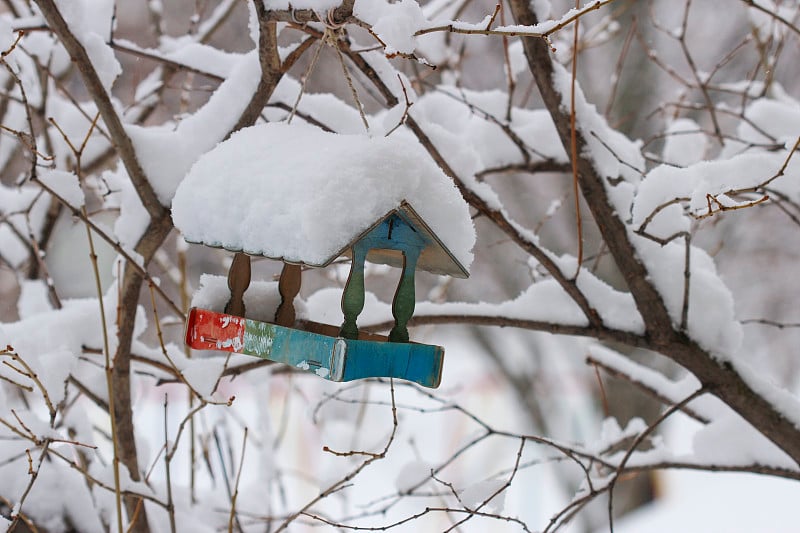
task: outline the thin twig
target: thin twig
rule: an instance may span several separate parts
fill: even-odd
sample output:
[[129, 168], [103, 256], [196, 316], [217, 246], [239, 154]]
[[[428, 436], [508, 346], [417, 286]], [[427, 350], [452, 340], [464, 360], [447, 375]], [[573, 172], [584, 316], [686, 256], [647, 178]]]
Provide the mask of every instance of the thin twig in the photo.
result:
[[[120, 463], [117, 434], [117, 426], [110, 351], [104, 303], [104, 297], [100, 280], [100, 276], [90, 226], [87, 221], [85, 224], [96, 288], [97, 293], [104, 348], [104, 368], [106, 379], [110, 422], [111, 426], [113, 455], [114, 488], [117, 518], [117, 527], [118, 533], [123, 533], [122, 510], [122, 498], [120, 476]], [[85, 221], [89, 220], [83, 207], [82, 212]]]
[[228, 533], [233, 533], [233, 526], [235, 521], [238, 532], [242, 533], [243, 531], [236, 509], [236, 502], [238, 497], [240, 481], [243, 468], [248, 433], [248, 429], [246, 426], [243, 433], [242, 444], [240, 455], [240, 462], [237, 471], [233, 494], [231, 498], [231, 507], [228, 524]]

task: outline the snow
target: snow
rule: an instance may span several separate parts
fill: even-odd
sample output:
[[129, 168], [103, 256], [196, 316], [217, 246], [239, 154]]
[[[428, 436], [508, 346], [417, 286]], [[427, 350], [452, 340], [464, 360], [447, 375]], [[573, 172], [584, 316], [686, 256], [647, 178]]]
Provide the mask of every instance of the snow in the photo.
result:
[[446, 86], [438, 86], [435, 91], [429, 91], [415, 101], [409, 113], [423, 129], [433, 144], [459, 178], [463, 185], [480, 197], [491, 208], [499, 211], [509, 218], [500, 198], [488, 183], [478, 181], [474, 176], [484, 169], [522, 163], [526, 161], [520, 149], [503, 131], [502, 125], [507, 126], [524, 145], [533, 162], [545, 159], [566, 162], [566, 155], [560, 142], [554, 125], [548, 113], [543, 110], [514, 109], [509, 123], [504, 119], [508, 95], [501, 91], [473, 91]]
[[119, 215], [114, 222], [113, 233], [117, 238], [120, 244], [129, 249], [133, 248], [145, 231], [150, 221], [149, 216], [133, 186], [123, 165], [119, 165], [117, 169], [104, 172], [101, 178], [105, 186], [109, 189], [108, 200], [108, 206], [119, 207]]
[[[410, 111], [413, 117], [429, 127], [436, 126], [444, 129], [453, 136], [454, 141], [468, 149], [478, 158], [470, 169], [457, 160], [447, 161], [452, 165], [465, 169], [458, 175], [468, 176], [482, 169], [514, 162], [522, 162], [523, 157], [518, 146], [507, 137], [500, 126], [506, 124], [505, 116], [508, 94], [499, 90], [475, 91], [440, 85], [435, 91], [429, 91], [415, 102]], [[548, 159], [565, 162], [567, 158], [552, 120], [546, 110], [538, 109], [534, 110], [514, 108], [508, 126], [525, 144], [530, 152], [534, 152], [533, 160]], [[445, 145], [449, 154], [450, 143]]]
[[[624, 331], [629, 331], [635, 333], [644, 333], [644, 325], [633, 298], [629, 293], [616, 290], [589, 270], [582, 269], [576, 281], [578, 288], [585, 296], [590, 306], [598, 312], [605, 326]], [[570, 275], [577, 270], [577, 259], [572, 256], [566, 255], [558, 257], [552, 257], [563, 273]]]
[[479, 507], [485, 512], [502, 513], [505, 505], [506, 492], [497, 493], [506, 485], [508, 480], [500, 478], [493, 478], [473, 484], [465, 488], [460, 492], [459, 497], [462, 503], [466, 508], [475, 510]]
[[[305, 124], [270, 123], [244, 129], [203, 156], [193, 167], [176, 192], [172, 208], [173, 220], [186, 240], [314, 266], [325, 264], [375, 222], [406, 200], [420, 215], [457, 259], [467, 268], [471, 262], [475, 235], [468, 209], [454, 185], [433, 162], [426, 158], [420, 145], [394, 136], [386, 138], [328, 133]], [[208, 208], [219, 203], [222, 196], [224, 207]]]
[[424, 315], [503, 316], [513, 319], [548, 322], [567, 325], [584, 326], [588, 325], [588, 320], [580, 309], [555, 280], [544, 280], [532, 284], [521, 294], [515, 299], [497, 304], [453, 302], [444, 303], [420, 302], [416, 307], [416, 315]]
[[267, 9], [281, 10], [294, 9], [310, 9], [316, 11], [323, 12], [329, 9], [337, 7], [341, 4], [341, 0], [267, 0], [264, 2]]
[[[334, 131], [345, 134], [360, 134], [365, 131], [363, 123], [357, 110], [332, 94], [326, 93], [317, 94], [305, 92], [297, 107], [298, 113], [295, 117], [293, 123], [303, 122], [299, 114], [305, 114], [315, 117], [318, 121]], [[290, 107], [294, 106], [302, 85], [297, 81], [289, 77], [283, 77], [273, 92], [273, 99], [277, 102], [281, 102]], [[266, 113], [271, 121], [280, 121], [285, 119], [287, 114], [282, 110], [278, 111], [267, 108]], [[392, 125], [384, 131], [375, 133], [386, 133], [396, 124]], [[374, 125], [375, 121], [368, 117], [369, 122]]]
[[[415, 305], [415, 316], [438, 316], [442, 315], [504, 317], [512, 320], [537, 321], [566, 325], [588, 326], [588, 320], [580, 309], [555, 280], [547, 279], [532, 284], [514, 299], [498, 303], [476, 302], [450, 302], [438, 303], [422, 300]], [[597, 309], [606, 326], [635, 333], [643, 333], [643, 325], [632, 298], [629, 294], [617, 291], [588, 272], [582, 272], [578, 282], [593, 306]], [[320, 322], [334, 324], [342, 323], [343, 318], [339, 303], [341, 299], [341, 289], [326, 288], [314, 292], [306, 301], [309, 319]], [[361, 317], [368, 317], [370, 323], [384, 323], [392, 320], [391, 304], [379, 301], [373, 293], [367, 291]]]
[[426, 22], [425, 16], [419, 4], [414, 0], [403, 0], [393, 3], [371, 0], [356, 0], [352, 14], [372, 26], [372, 30], [385, 45], [385, 54], [390, 55], [398, 52], [412, 54], [416, 46], [414, 33], [423, 27]]
[[[719, 277], [712, 259], [704, 250], [693, 246], [690, 254], [689, 305], [687, 323], [688, 333], [701, 347], [720, 359], [727, 359], [736, 353], [741, 344], [743, 335], [741, 327], [735, 316], [732, 294]], [[661, 295], [674, 324], [680, 324], [683, 307], [683, 288], [686, 281], [684, 274], [685, 256], [685, 244], [681, 241], [673, 241], [663, 247], [656, 243], [645, 239], [638, 239], [635, 243], [643, 263], [649, 271], [651, 281]]]
[[[61, 99], [48, 99], [46, 106], [48, 117], [52, 119], [74, 147], [80, 147], [84, 142], [88, 133], [92, 127], [92, 120], [99, 113], [96, 106], [92, 101], [82, 102], [77, 105], [67, 100]], [[95, 160], [111, 147], [108, 139], [99, 133], [99, 128], [106, 127], [101, 123], [93, 129], [83, 149], [81, 161], [85, 164]], [[52, 147], [56, 165], [60, 168], [70, 169], [74, 164], [74, 154], [72, 148], [65, 142], [55, 142]]]
[[16, 187], [6, 187], [0, 183], [0, 257], [15, 269], [30, 258], [30, 253], [27, 243], [27, 237], [31, 235], [38, 238], [41, 232], [44, 217], [48, 208], [49, 200], [47, 195], [40, 194], [41, 188], [37, 186], [27, 185]]
[[[163, 36], [150, 48], [116, 39], [116, 43], [202, 70], [221, 83], [203, 106], [209, 87], [178, 88], [184, 78], [162, 79], [150, 60], [128, 73], [136, 86], [112, 87], [120, 67], [108, 42], [112, 21], [112, 0], [60, 0], [59, 4], [110, 93], [137, 104], [126, 110], [114, 99], [160, 202], [175, 206], [175, 216], [219, 245], [244, 237], [305, 262], [309, 251], [323, 258], [406, 199], [468, 265], [475, 236], [467, 206], [401, 120], [407, 110], [460, 181], [572, 277], [577, 259], [561, 254], [574, 232], [559, 220], [557, 187], [570, 187], [569, 174], [491, 176], [485, 170], [545, 161], [568, 162], [550, 116], [528, 89], [530, 80], [520, 40], [509, 40], [511, 69], [519, 83], [509, 112], [499, 37], [454, 37], [447, 47], [445, 31], [414, 37], [416, 31], [457, 19], [463, 1], [357, 0], [356, 10], [387, 45], [381, 50], [363, 28], [352, 28], [353, 43], [400, 103], [390, 109], [349, 62], [355, 86], [366, 105], [371, 132], [367, 136], [330, 48], [300, 102], [292, 124], [259, 125], [223, 142], [255, 90], [260, 72], [248, 35], [258, 40], [252, 1], [247, 29], [241, 5], [233, 13], [236, 53], [225, 29], [206, 41], [206, 32], [236, 0], [222, 0], [195, 17], [159, 0], [149, 1], [172, 33], [190, 21], [199, 31], [191, 36]], [[578, 119], [608, 195], [677, 328], [683, 308], [685, 241], [680, 235], [665, 246], [636, 234], [638, 229], [664, 240], [692, 230], [687, 335], [740, 375], [749, 387], [800, 428], [794, 332], [749, 326], [746, 349], [736, 317], [766, 317], [796, 322], [792, 272], [770, 268], [783, 255], [795, 260], [797, 244], [780, 224], [747, 234], [749, 222], [781, 213], [775, 204], [706, 217], [709, 194], [724, 206], [743, 207], [747, 200], [731, 191], [755, 188], [777, 172], [797, 138], [800, 115], [796, 85], [719, 79], [729, 71], [746, 71], [733, 64], [713, 75], [716, 88], [746, 92], [750, 99], [729, 98], [720, 118], [726, 137], [721, 147], [698, 130], [709, 127], [706, 113], [691, 110], [667, 123], [661, 166], [646, 168], [640, 143], [616, 132], [578, 90]], [[190, 410], [186, 387], [157, 365], [169, 364], [156, 339], [146, 288], [135, 322], [131, 389], [140, 469], [153, 472], [146, 483], [132, 483], [123, 468], [123, 486], [167, 500], [161, 449], [166, 439], [181, 443], [172, 465], [174, 508], [179, 531], [212, 531], [228, 527], [224, 476], [232, 479], [240, 452], [235, 442], [243, 426], [251, 430], [238, 505], [242, 516], [289, 516], [370, 456], [342, 457], [320, 451], [325, 443], [338, 450], [381, 450], [393, 429], [388, 386], [372, 382], [341, 384], [261, 368], [218, 381], [224, 367], [258, 360], [209, 352], [185, 356], [179, 319], [162, 314], [169, 359], [204, 399], [238, 397], [234, 407], [208, 405], [196, 417], [195, 443], [211, 453], [197, 462], [195, 495], [189, 491], [188, 428], [179, 439], [176, 429]], [[592, 369], [579, 368], [585, 353], [659, 393], [667, 403], [680, 401], [700, 385], [691, 374], [642, 364], [591, 340], [506, 328], [472, 330], [453, 326], [415, 328], [414, 339], [447, 347], [444, 386], [434, 397], [395, 381], [399, 425], [389, 453], [363, 470], [337, 495], [314, 504], [313, 513], [333, 519], [359, 516], [345, 527], [376, 529], [430, 506], [459, 506], [449, 487], [431, 481], [429, 472], [479, 434], [461, 406], [503, 432], [556, 435], [560, 442], [597, 451], [642, 432], [644, 422], [598, 421]], [[11, 408], [37, 433], [99, 444], [98, 451], [53, 443], [67, 457], [85, 456], [91, 473], [113, 485], [107, 415], [88, 396], [106, 397], [98, 300], [67, 300], [67, 294], [94, 294], [83, 225], [64, 214], [42, 256], [64, 306], [54, 310], [46, 281], [26, 279], [25, 265], [34, 258], [26, 240], [40, 236], [51, 199], [34, 180], [25, 183], [26, 155], [9, 132], [0, 136], [0, 281], [11, 298], [1, 306], [19, 321], [0, 324], [0, 347], [11, 342], [57, 402], [66, 399], [54, 431], [36, 383], [0, 364], [0, 375], [34, 388], [32, 393], [0, 381], [0, 416], [9, 421]], [[617, 523], [616, 531], [794, 531], [797, 483], [741, 475], [658, 473], [661, 502]], [[416, 316], [446, 314], [538, 321], [533, 327], [588, 325], [583, 312], [540, 266], [477, 217], [484, 238], [476, 281], [454, 284], [420, 275], [419, 294], [443, 303], [419, 302]], [[55, 158], [38, 166], [39, 180], [76, 208], [85, 204], [102, 231], [131, 251], [150, 219], [117, 157], [96, 159], [111, 148], [100, 121], [83, 150], [79, 173], [69, 144], [45, 120], [37, 147]], [[100, 532], [115, 522], [113, 493], [94, 485], [53, 455], [44, 465], [24, 506], [18, 502], [30, 478], [24, 449], [31, 446], [0, 427], [0, 487], [15, 509], [33, 518], [42, 530]], [[708, 423], [694, 428], [681, 455], [661, 445], [662, 427], [627, 464], [643, 465], [667, 458], [697, 466], [760, 463], [798, 470], [786, 455], [709, 392], [688, 406]], [[81, 146], [97, 110], [93, 103], [69, 101], [68, 92], [85, 99], [69, 57], [52, 32], [31, 31], [6, 61], [19, 74], [33, 107], [55, 122], [74, 146]], [[576, 468], [575, 476], [528, 445], [512, 486], [484, 508], [526, 521], [532, 530], [541, 528], [586, 477]], [[495, 432], [436, 472], [467, 507], [476, 507], [507, 483], [518, 440]], [[606, 254], [596, 274], [583, 269], [574, 281], [607, 327], [637, 335], [646, 332], [632, 296], [605, 283], [616, 275]], [[299, 317], [340, 324], [342, 287], [347, 264], [307, 276], [303, 295], [295, 300]], [[300, 64], [283, 76], [261, 116], [267, 122], [284, 121], [300, 90]], [[254, 280], [245, 296], [248, 317], [271, 322], [279, 300], [276, 282]], [[229, 296], [226, 277], [202, 275], [192, 304], [221, 311]], [[800, 155], [770, 189], [791, 215], [800, 199]], [[148, 268], [176, 298], [181, 274], [174, 262], [172, 236]], [[190, 286], [202, 271], [219, 271], [218, 254], [179, 242]], [[543, 422], [530, 423], [500, 370], [530, 382]], [[760, 40], [783, 42], [787, 26], [754, 9], [745, 9]], [[548, 29], [574, 12], [558, 5], [552, 22], [548, 0], [530, 1], [542, 24], [533, 27], [501, 26], [500, 31]], [[323, 16], [342, 0], [266, 0], [267, 9], [312, 9]], [[415, 53], [442, 66], [435, 72], [420, 70], [414, 83], [396, 70], [411, 65], [393, 52]], [[391, 322], [391, 306], [367, 292], [361, 323]], [[442, 531], [461, 516], [428, 514], [396, 529]], [[12, 83], [3, 125], [26, 132], [27, 120]], [[113, 281], [104, 298], [112, 354], [118, 341], [114, 326], [119, 288]], [[17, 26], [41, 27], [34, 3], [13, 0]], [[486, 10], [474, 5], [454, 24], [463, 28], [485, 28]], [[427, 485], [380, 515], [373, 508], [422, 482]], [[0, 15], [0, 50], [14, 41], [9, 12]], [[279, 23], [282, 57], [302, 39]], [[587, 79], [604, 79], [603, 62], [578, 63]], [[568, 107], [571, 75], [557, 66], [556, 82]], [[164, 531], [166, 511], [148, 502], [154, 530]], [[562, 529], [590, 530], [591, 507]], [[134, 36], [126, 16], [132, 7], [117, 1], [120, 28]], [[143, 121], [140, 108], [160, 101], [163, 83], [169, 87], [156, 112]], [[797, 7], [758, 0], [791, 20]], [[556, 213], [541, 239], [531, 221]], [[740, 294], [745, 283], [761, 293], [755, 306]], [[494, 530], [475, 515], [462, 530]], [[92, 394], [83, 394], [63, 384], [70, 375]], [[700, 100], [697, 94], [672, 95], [689, 107]], [[452, 69], [464, 42], [463, 72]], [[179, 90], [190, 100], [186, 109], [174, 104]], [[606, 471], [591, 469], [592, 480], [607, 482]], [[337, 134], [304, 123], [309, 116]], [[168, 392], [170, 407], [166, 422], [162, 402]], [[678, 412], [663, 425], [688, 419]], [[53, 76], [41, 76], [37, 61]]]
[[[328, 287], [318, 290], [309, 296], [305, 302], [309, 320], [329, 324], [341, 324], [344, 318], [341, 309], [342, 289]], [[360, 315], [362, 323], [367, 317], [370, 322], [387, 322], [393, 320], [390, 304], [380, 301], [373, 292], [366, 291], [363, 310]]]
[[164, 36], [159, 40], [159, 49], [144, 48], [133, 42], [118, 38], [115, 43], [132, 50], [178, 63], [199, 71], [223, 78], [228, 78], [232, 73], [234, 68], [243, 55], [225, 51], [213, 46], [198, 42], [189, 36], [175, 37]]
[[[591, 358], [602, 364], [619, 372], [634, 381], [654, 391], [663, 398], [674, 404], [678, 403], [699, 389], [701, 384], [693, 375], [687, 374], [677, 380], [672, 380], [660, 372], [634, 361], [629, 357], [607, 347], [598, 344], [594, 344], [588, 347], [588, 353]], [[703, 395], [692, 401], [689, 406], [698, 415], [708, 419], [712, 419], [729, 410], [720, 401], [709, 395]]]
[[431, 479], [433, 465], [421, 460], [414, 460], [405, 464], [400, 470], [395, 480], [395, 486], [398, 492], [402, 493], [406, 493]]
[[[689, 197], [691, 210], [700, 210], [705, 203], [706, 194], [717, 194], [757, 179], [766, 180], [764, 160], [778, 155], [744, 155], [732, 161], [701, 162], [684, 169], [662, 165], [643, 176], [644, 161], [640, 151], [640, 143], [631, 141], [610, 127], [593, 105], [587, 103], [580, 89], [576, 86], [575, 96], [578, 124], [587, 143], [587, 149], [596, 170], [603, 179], [610, 201], [623, 222], [630, 223], [629, 212], [633, 218], [628, 235], [649, 274], [650, 280], [661, 296], [675, 326], [681, 327], [684, 305], [683, 297], [685, 282], [686, 247], [683, 239], [674, 239], [677, 233], [689, 230], [689, 220], [682, 210], [674, 208], [661, 209], [645, 229], [650, 236], [670, 241], [665, 244], [634, 233], [660, 207], [677, 198]], [[719, 277], [713, 261], [707, 252], [691, 245], [689, 259], [688, 334], [706, 350], [720, 358], [730, 358], [742, 343], [742, 330], [735, 318], [732, 294]], [[571, 77], [563, 67], [554, 64], [554, 83], [561, 93], [563, 105], [568, 108], [571, 88]]]
[[[12, 514], [20, 512], [29, 517], [33, 517], [39, 530], [56, 531], [66, 531], [71, 527], [87, 533], [100, 533], [104, 531], [98, 515], [94, 511], [90, 490], [84, 480], [74, 474], [74, 470], [59, 460], [44, 462], [32, 487], [23, 505], [16, 501], [12, 508]], [[4, 481], [8, 480], [9, 487], [15, 496], [21, 495], [29, 479], [26, 465], [15, 470], [6, 468], [3, 473]], [[32, 449], [31, 453], [35, 462], [38, 457], [38, 450]]]
[[[581, 131], [586, 142], [586, 147], [596, 169], [601, 176], [610, 180], [623, 179], [630, 184], [638, 184], [645, 169], [645, 162], [641, 150], [641, 142], [632, 140], [609, 126], [606, 120], [597, 110], [595, 106], [587, 101], [579, 85], [575, 86], [575, 99], [577, 126]], [[553, 81], [562, 98], [562, 106], [566, 109], [570, 109], [570, 99], [572, 83], [571, 74], [561, 65], [554, 63]], [[620, 213], [624, 213], [629, 202], [632, 190], [623, 183], [616, 186], [606, 187]]]
[[0, 225], [0, 242], [3, 246], [2, 254], [5, 261], [15, 267], [20, 265], [28, 258], [28, 250], [15, 233], [10, 229], [8, 225]]
[[[678, 168], [666, 165], [658, 166], [649, 172], [639, 188], [633, 208], [633, 223], [639, 225], [660, 206], [676, 198], [689, 198], [689, 209], [696, 215], [702, 215], [708, 212], [708, 204], [707, 195], [714, 196], [734, 190], [752, 188], [767, 180], [777, 172], [786, 157], [786, 153], [743, 153], [727, 159], [712, 161], [702, 161], [684, 168]], [[658, 235], [664, 237], [671, 233], [685, 229], [686, 220], [668, 226]], [[663, 211], [653, 219], [668, 218], [673, 221], [678, 221], [680, 217], [670, 216]], [[717, 209], [712, 201], [712, 208]]]
[[[748, 473], [715, 473], [684, 470], [664, 470], [656, 473], [656, 500], [614, 521], [614, 531], [620, 533], [671, 533], [677, 531], [688, 533], [750, 533], [756, 531], [766, 531], [778, 533], [790, 533], [796, 530], [795, 506], [800, 494], [798, 481]], [[665, 438], [670, 448], [691, 453], [697, 439], [698, 424], [679, 416], [670, 418], [665, 424]], [[723, 455], [739, 441], [739, 431], [753, 432], [753, 429], [731, 428], [736, 432], [726, 434], [716, 443]], [[595, 533], [608, 533], [606, 525], [597, 529]], [[707, 452], [712, 453], [714, 447], [709, 447]], [[745, 435], [744, 439], [750, 442], [750, 437]]]
[[117, 60], [111, 47], [105, 43], [111, 33], [112, 18], [114, 13], [114, 2], [110, 0], [56, 0], [56, 5], [75, 36], [82, 44], [105, 90], [109, 91], [114, 81], [122, 72], [121, 65]]
[[165, 205], [169, 204], [180, 182], [201, 154], [211, 149], [229, 133], [249, 101], [257, 86], [260, 74], [257, 52], [253, 51], [243, 56], [231, 69], [231, 75], [221, 84], [202, 108], [179, 123], [176, 128], [169, 125], [146, 127], [131, 124], [124, 126], [133, 143], [143, 168], [160, 201]]
[[[668, 471], [659, 475], [658, 484], [663, 497], [615, 521], [614, 531], [618, 533], [673, 533], [677, 531], [685, 533], [751, 533], [757, 531], [768, 531], [772, 533], [791, 533], [796, 531], [796, 521], [792, 512], [800, 495], [796, 481], [776, 479], [752, 474], [707, 473], [683, 471]], [[598, 528], [597, 533], [607, 533], [608, 527]]]
[[[36, 58], [43, 64], [48, 64], [50, 69], [54, 76], [62, 76], [71, 65], [71, 60], [65, 49], [61, 46], [46, 32], [28, 32], [23, 40], [25, 48], [30, 55]], [[21, 26], [28, 26], [33, 27], [45, 25], [45, 22], [41, 16], [35, 16], [25, 20], [18, 20], [17, 23]], [[19, 56], [15, 53], [8, 57], [12, 61], [19, 60]], [[38, 88], [36, 92], [42, 92]]]
[[[797, 130], [793, 126], [800, 118], [800, 103], [784, 96], [783, 98], [763, 98], [756, 100], [749, 105], [745, 112], [745, 119], [739, 125], [737, 129], [737, 136], [742, 142], [767, 143], [791, 139], [793, 141], [798, 137]], [[741, 143], [730, 143], [730, 149], [741, 149]], [[727, 149], [722, 155], [728, 155]]]
[[[25, 111], [21, 106], [9, 106], [4, 121], [4, 125], [9, 128], [19, 131], [27, 131]], [[4, 168], [8, 163], [10, 157], [14, 154], [16, 147], [14, 142], [0, 142], [0, 163]]]
[[21, 319], [32, 317], [39, 313], [51, 311], [52, 309], [49, 300], [48, 288], [46, 282], [42, 280], [22, 280], [20, 284], [20, 296], [17, 306], [19, 315]]
[[9, 21], [5, 18], [0, 18], [0, 50], [5, 51], [9, 49], [16, 39], [16, 35], [14, 34], [13, 29]]
[[800, 428], [800, 399], [798, 395], [774, 382], [761, 374], [759, 369], [753, 367], [740, 358], [735, 358], [733, 362], [734, 367], [746, 383], [760, 396], [764, 398], [777, 409], [776, 410], [793, 423], [795, 427]]
[[792, 21], [796, 15], [796, 7], [791, 4], [785, 4], [781, 1], [767, 0], [756, 0], [751, 5], [758, 5], [768, 11], [766, 12], [752, 7], [746, 11], [749, 20], [753, 27], [754, 32], [758, 33], [760, 39], [778, 39], [785, 38], [785, 32], [788, 30], [787, 25], [778, 22], [778, 20]]
[[[277, 282], [253, 280], [244, 295], [244, 302], [247, 313], [247, 318], [267, 322], [274, 322], [275, 314], [281, 300]], [[230, 297], [230, 291], [227, 284], [227, 277], [204, 274], [200, 277], [199, 286], [193, 297], [191, 303], [192, 307], [198, 307], [219, 312], [223, 312], [225, 305]], [[298, 296], [294, 303], [295, 308], [298, 318], [303, 318], [306, 314], [304, 302]]]
[[756, 464], [791, 469], [796, 468], [796, 463], [763, 435], [756, 431], [751, 426], [735, 413], [730, 412], [713, 420], [694, 435], [693, 444], [693, 461], [718, 465], [737, 465]]
[[[650, 171], [640, 185], [632, 210], [634, 227], [642, 228], [649, 217], [646, 228], [648, 234], [663, 239], [689, 229], [691, 221], [680, 205], [664, 206], [676, 199], [682, 199], [691, 213], [699, 216], [709, 213], [709, 195], [724, 205], [737, 205], [725, 194], [731, 191], [755, 188], [776, 174], [786, 159], [786, 152], [747, 152], [714, 161], [701, 161], [684, 168], [661, 165]], [[718, 355], [735, 353], [741, 341], [742, 333], [735, 321], [732, 296], [720, 279], [711, 258], [702, 250], [692, 246], [691, 266], [689, 320], [690, 334], [707, 349]], [[662, 295], [674, 321], [679, 317], [683, 303], [678, 294], [684, 282], [681, 265], [684, 260], [685, 248], [681, 238], [662, 247], [653, 242], [638, 239], [634, 241], [651, 273], [651, 277]], [[793, 181], [782, 178], [773, 182], [772, 186], [793, 196], [797, 188]], [[756, 104], [760, 115], [772, 116], [775, 121], [773, 105]], [[798, 164], [792, 159], [787, 168], [787, 176], [797, 172]], [[717, 204], [711, 200], [711, 208], [717, 211]], [[714, 216], [737, 216], [735, 213]], [[775, 126], [777, 132], [783, 132], [780, 126]], [[759, 142], [763, 142], [763, 135], [759, 134]]]
[[681, 118], [673, 121], [669, 124], [665, 133], [667, 135], [663, 151], [663, 159], [665, 163], [680, 166], [687, 166], [703, 160], [707, 149], [707, 138], [697, 123], [691, 119]]
[[74, 173], [51, 169], [44, 169], [39, 173], [38, 178], [43, 184], [53, 191], [70, 206], [74, 208], [80, 208], [84, 203], [84, 195], [77, 177]]
[[[98, 347], [102, 345], [99, 337], [100, 321], [97, 314], [98, 304], [96, 299], [86, 299], [82, 300], [67, 300], [62, 303], [64, 308], [43, 313], [12, 323], [3, 323], [4, 342], [12, 345], [23, 358], [33, 357], [40, 358], [57, 353], [57, 358], [67, 354], [67, 352], [80, 353], [83, 345]], [[113, 323], [113, 316], [109, 316], [110, 322]]]
[[[211, 393], [214, 393], [216, 384], [225, 368], [226, 362], [226, 357], [200, 358], [187, 359], [182, 353], [182, 349], [174, 345], [168, 347], [170, 354], [170, 358], [175, 364], [188, 384], [192, 387], [192, 389], [205, 398], [214, 400]], [[218, 402], [225, 398], [217, 398]]]

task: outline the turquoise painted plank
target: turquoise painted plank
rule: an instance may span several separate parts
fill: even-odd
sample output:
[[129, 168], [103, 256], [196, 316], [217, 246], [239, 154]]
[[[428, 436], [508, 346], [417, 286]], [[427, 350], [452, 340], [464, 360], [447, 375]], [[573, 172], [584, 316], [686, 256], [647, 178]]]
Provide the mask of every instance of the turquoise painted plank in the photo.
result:
[[242, 353], [289, 365], [299, 369], [315, 373], [319, 376], [334, 381], [341, 381], [343, 359], [346, 349], [341, 339], [258, 321], [247, 319], [244, 337], [244, 347]]
[[348, 381], [370, 377], [393, 377], [415, 382], [421, 385], [432, 388], [438, 387], [441, 379], [444, 351], [442, 347], [431, 345], [408, 343], [381, 343], [370, 341], [348, 340], [346, 356], [342, 381]]
[[196, 349], [214, 349], [250, 355], [289, 365], [298, 369], [314, 373], [319, 377], [338, 382], [374, 377], [392, 377], [415, 382], [427, 387], [436, 388], [440, 383], [444, 352], [440, 346], [411, 343], [393, 343], [377, 341], [355, 340], [318, 334], [202, 309], [193, 308], [187, 320], [186, 341], [189, 346]]

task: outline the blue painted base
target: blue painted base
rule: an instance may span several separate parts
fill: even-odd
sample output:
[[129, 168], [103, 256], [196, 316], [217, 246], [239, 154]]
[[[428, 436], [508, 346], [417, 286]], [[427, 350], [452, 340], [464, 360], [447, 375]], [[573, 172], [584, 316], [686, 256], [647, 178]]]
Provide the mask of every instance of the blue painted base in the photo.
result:
[[245, 354], [290, 365], [301, 370], [311, 372], [331, 381], [341, 382], [372, 377], [391, 377], [411, 381], [434, 389], [440, 384], [444, 353], [444, 349], [440, 346], [411, 343], [398, 343], [364, 340], [357, 340], [329, 336], [238, 317], [202, 309], [192, 308], [187, 319], [186, 344], [195, 349], [213, 349]]

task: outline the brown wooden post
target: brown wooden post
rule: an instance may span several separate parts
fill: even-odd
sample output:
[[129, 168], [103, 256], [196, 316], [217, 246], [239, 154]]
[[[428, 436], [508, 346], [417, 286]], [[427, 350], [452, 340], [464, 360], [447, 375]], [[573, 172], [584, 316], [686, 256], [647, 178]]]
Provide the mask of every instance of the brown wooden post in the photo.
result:
[[296, 319], [295, 309], [293, 303], [295, 298], [299, 292], [301, 285], [301, 277], [302, 271], [301, 266], [296, 264], [284, 263], [280, 276], [278, 289], [281, 296], [281, 302], [275, 314], [275, 324], [287, 327], [292, 327]]
[[352, 249], [352, 260], [350, 273], [344, 289], [341, 303], [344, 319], [339, 335], [344, 338], [351, 339], [358, 339], [357, 317], [363, 309], [365, 298], [364, 273], [364, 264], [368, 249], [364, 242], [362, 241], [355, 244]]
[[238, 251], [235, 255], [228, 272], [228, 285], [230, 290], [231, 296], [224, 309], [225, 313], [241, 317], [245, 317], [245, 307], [243, 299], [244, 294], [249, 286], [251, 279], [251, 270], [250, 257], [246, 254]]

